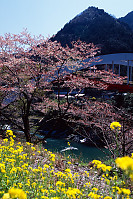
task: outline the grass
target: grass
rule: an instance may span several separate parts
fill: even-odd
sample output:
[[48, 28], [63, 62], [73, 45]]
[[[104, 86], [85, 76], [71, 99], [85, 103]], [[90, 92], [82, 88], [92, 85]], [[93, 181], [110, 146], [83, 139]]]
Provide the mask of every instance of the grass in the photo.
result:
[[7, 133], [7, 138], [1, 141], [0, 150], [0, 198], [6, 199], [12, 198], [27, 199], [42, 199], [40, 198], [49, 199], [67, 199], [71, 198], [75, 199], [79, 198], [90, 199], [98, 199], [102, 198], [105, 199], [128, 198], [132, 198], [132, 194], [131, 191], [132, 187], [130, 178], [126, 175], [121, 170], [116, 167], [115, 161], [108, 161], [108, 166], [100, 161], [95, 160], [87, 164], [79, 163], [73, 158], [69, 154], [68, 156], [64, 156], [58, 153], [54, 154], [41, 146], [33, 146], [33, 144], [27, 142], [23, 143], [16, 141], [14, 141], [15, 137], [10, 129]]

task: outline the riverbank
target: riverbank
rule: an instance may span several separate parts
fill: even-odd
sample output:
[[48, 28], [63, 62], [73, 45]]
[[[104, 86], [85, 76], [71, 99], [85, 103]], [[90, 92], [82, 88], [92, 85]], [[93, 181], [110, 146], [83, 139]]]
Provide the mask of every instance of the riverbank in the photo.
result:
[[[1, 179], [0, 186], [1, 187], [0, 194], [0, 198], [11, 189], [15, 192], [17, 188], [18, 189], [23, 190], [25, 194], [23, 199], [29, 198], [28, 199], [32, 198], [59, 199], [80, 198], [87, 199], [94, 198], [102, 199], [100, 198], [109, 199], [115, 199], [122, 196], [125, 198], [132, 198], [131, 191], [129, 187], [131, 188], [131, 181], [127, 177], [123, 178], [123, 175], [119, 171], [115, 164], [115, 160], [108, 161], [108, 165], [100, 161], [95, 160], [90, 162], [86, 163], [81, 162], [77, 159], [72, 158], [70, 154], [66, 156], [59, 153], [53, 153], [39, 145], [35, 145], [26, 142], [14, 141], [14, 137], [12, 131], [8, 131], [8, 139], [1, 140], [0, 152], [1, 156], [1, 171], [0, 175]], [[68, 147], [70, 144], [68, 141]], [[19, 198], [23, 198], [16, 195]]]
[[[85, 143], [82, 143], [64, 138], [47, 138], [46, 141], [42, 143], [43, 147], [52, 152], [55, 153], [57, 152], [62, 154], [71, 154], [74, 158], [78, 158], [80, 161], [87, 162], [91, 161], [94, 159], [106, 160], [111, 157], [110, 156], [109, 150], [105, 149], [107, 148], [91, 146]], [[20, 131], [15, 131], [14, 133], [16, 136], [15, 140], [18, 142], [20, 141], [20, 142], [24, 143], [26, 142], [24, 132]], [[44, 137], [37, 134], [36, 137], [36, 138], [43, 139]], [[71, 144], [71, 148], [69, 148], [67, 144], [68, 142]]]

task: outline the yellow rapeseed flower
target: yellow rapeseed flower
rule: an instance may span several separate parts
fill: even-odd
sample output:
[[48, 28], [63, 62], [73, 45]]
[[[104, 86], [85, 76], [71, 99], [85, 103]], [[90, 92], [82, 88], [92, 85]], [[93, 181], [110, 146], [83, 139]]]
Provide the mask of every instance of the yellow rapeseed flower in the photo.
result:
[[66, 192], [66, 195], [70, 198], [76, 199], [78, 197], [76, 196], [82, 195], [81, 191], [79, 189], [75, 188], [72, 188], [70, 186]]
[[65, 168], [65, 173], [70, 173], [71, 171], [71, 170], [67, 168], [66, 170]]
[[121, 124], [118, 122], [113, 122], [110, 124], [110, 128], [113, 130], [117, 130], [116, 129], [120, 130], [121, 128]]
[[57, 181], [56, 184], [56, 186], [65, 186], [65, 183], [61, 182], [62, 181]]
[[11, 198], [25, 199], [27, 199], [27, 195], [25, 193], [22, 189], [11, 188], [8, 192]]
[[9, 193], [5, 193], [2, 198], [3, 199], [10, 199], [10, 197]]
[[94, 187], [91, 189], [96, 192], [98, 191], [98, 188]]
[[67, 142], [67, 145], [70, 146], [70, 142]]
[[101, 164], [101, 161], [98, 160], [94, 160], [91, 162], [95, 165]]
[[13, 131], [11, 130], [7, 130], [6, 133], [6, 135], [13, 136]]
[[130, 190], [125, 188], [121, 188], [122, 193], [126, 195], [130, 195]]
[[91, 192], [87, 195], [90, 197], [94, 199], [99, 199], [101, 196], [93, 192]]
[[8, 139], [6, 138], [2, 140], [5, 142], [3, 143], [7, 143], [8, 141]]
[[133, 171], [133, 159], [131, 157], [125, 156], [126, 157], [118, 158], [115, 160], [117, 167], [119, 167], [123, 170], [128, 170], [129, 169]]
[[35, 151], [37, 149], [35, 147], [31, 147], [32, 151]]

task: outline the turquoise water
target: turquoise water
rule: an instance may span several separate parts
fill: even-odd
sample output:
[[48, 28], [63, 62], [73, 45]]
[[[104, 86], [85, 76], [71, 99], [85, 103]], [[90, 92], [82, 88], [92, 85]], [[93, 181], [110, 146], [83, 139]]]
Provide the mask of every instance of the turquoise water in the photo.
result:
[[[107, 159], [107, 155], [104, 155], [106, 154], [97, 148], [95, 147], [88, 147], [88, 146], [83, 144], [70, 141], [68, 142], [70, 142], [70, 146], [79, 149], [77, 150], [68, 150], [64, 152], [60, 152], [63, 154], [65, 153], [67, 155], [75, 156], [80, 159], [80, 160], [85, 162], [92, 161], [94, 159]], [[47, 143], [45, 144], [45, 148], [53, 152], [59, 152], [67, 147], [68, 147], [67, 140], [63, 139], [53, 139], [49, 138], [48, 140], [47, 138]], [[101, 150], [103, 150], [108, 154], [109, 154], [108, 150], [104, 149]]]

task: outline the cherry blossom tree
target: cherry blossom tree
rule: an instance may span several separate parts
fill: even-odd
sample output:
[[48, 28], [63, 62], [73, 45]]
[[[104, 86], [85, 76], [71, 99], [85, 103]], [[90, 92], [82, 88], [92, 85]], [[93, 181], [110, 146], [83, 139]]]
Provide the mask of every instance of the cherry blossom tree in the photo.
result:
[[[6, 34], [0, 37], [0, 90], [1, 96], [0, 103], [0, 115], [11, 123], [24, 133], [27, 141], [31, 142], [31, 128], [33, 131], [33, 126], [36, 126], [35, 131], [33, 134], [34, 136], [45, 118], [45, 125], [47, 122], [46, 115], [49, 110], [53, 109], [59, 111], [58, 117], [64, 117], [65, 114], [69, 112], [74, 112], [76, 113], [75, 106], [72, 106], [72, 101], [69, 100], [69, 93], [76, 89], [82, 90], [84, 88], [91, 87], [101, 89], [106, 89], [108, 82], [116, 82], [122, 83], [124, 78], [120, 78], [112, 73], [99, 71], [92, 72], [83, 70], [89, 67], [89, 63], [84, 61], [86, 59], [91, 57], [93, 62], [98, 50], [99, 49], [92, 44], [87, 44], [80, 41], [72, 42], [72, 48], [66, 47], [62, 47], [60, 43], [53, 42], [49, 39], [45, 39], [41, 36], [38, 37], [32, 36], [26, 31], [25, 31], [17, 35], [13, 34]], [[53, 89], [53, 83], [56, 82], [58, 90], [57, 101], [50, 99], [47, 93]], [[67, 87], [68, 89], [65, 102], [62, 105], [60, 98], [60, 90]], [[35, 121], [35, 116], [39, 110], [42, 114], [40, 120]], [[100, 81], [95, 80], [100, 76]], [[84, 115], [87, 115], [86, 111], [84, 111]]]

